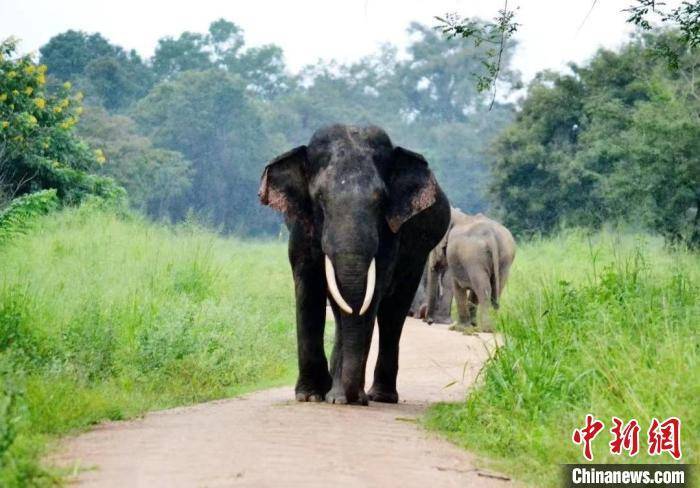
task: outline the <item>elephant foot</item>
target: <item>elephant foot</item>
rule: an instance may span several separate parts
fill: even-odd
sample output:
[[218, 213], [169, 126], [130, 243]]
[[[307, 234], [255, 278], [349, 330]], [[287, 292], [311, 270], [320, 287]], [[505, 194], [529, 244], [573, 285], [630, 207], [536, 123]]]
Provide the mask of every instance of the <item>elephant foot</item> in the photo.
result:
[[322, 402], [324, 399], [324, 394], [319, 392], [307, 391], [295, 391], [295, 397], [296, 401], [303, 402]]
[[476, 328], [472, 324], [460, 322], [454, 322], [449, 328], [449, 330], [461, 332], [465, 334], [470, 335], [476, 332]]
[[490, 324], [481, 324], [483, 325], [476, 326], [475, 329], [476, 332], [491, 333], [495, 332]]
[[442, 317], [434, 317], [434, 322], [440, 324], [451, 324], [452, 322], [452, 318], [449, 316], [446, 316]]
[[325, 395], [325, 399], [327, 403], [336, 404], [357, 404], [367, 406], [369, 402], [368, 397], [363, 390], [360, 390], [355, 401], [349, 401], [342, 389], [333, 388]]
[[310, 375], [298, 378], [295, 388], [295, 400], [302, 402], [320, 402], [324, 400], [326, 392], [330, 389], [331, 381], [330, 374], [329, 376], [326, 371], [326, 375], [321, 374], [313, 376]]
[[379, 386], [373, 385], [368, 394], [369, 399], [374, 402], [391, 403], [398, 403], [399, 396], [396, 390], [389, 390]]

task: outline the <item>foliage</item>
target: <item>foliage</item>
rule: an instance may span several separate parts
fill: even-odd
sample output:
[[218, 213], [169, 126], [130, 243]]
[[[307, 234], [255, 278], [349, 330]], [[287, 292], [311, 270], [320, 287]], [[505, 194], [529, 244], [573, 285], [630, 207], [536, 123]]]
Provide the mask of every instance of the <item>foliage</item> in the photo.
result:
[[[68, 72], [87, 94], [88, 106], [78, 133], [104, 152], [108, 162], [98, 170], [111, 176], [128, 189], [133, 206], [154, 217], [181, 220], [191, 211], [227, 232], [271, 234], [279, 231], [280, 217], [256, 204], [256, 193], [263, 164], [278, 153], [307, 142], [313, 131], [325, 124], [340, 122], [385, 126], [395, 142], [426, 154], [453, 204], [469, 211], [485, 210], [486, 198], [482, 191], [488, 179], [486, 146], [511, 117], [511, 106], [498, 102], [487, 116], [488, 99], [477, 92], [470, 74], [480, 68], [477, 56], [485, 47], [453, 46], [428, 27], [413, 23], [408, 30], [412, 40], [407, 59], [400, 59], [396, 47], [386, 45], [377, 54], [348, 65], [318, 62], [295, 77], [288, 75], [278, 46], [246, 47], [242, 29], [229, 21], [213, 21], [206, 33], [185, 32], [179, 36], [160, 40], [154, 56], [143, 64], [150, 74], [142, 79], [156, 81], [145, 96], [135, 99], [113, 87], [105, 92], [123, 101], [114, 104], [97, 91], [89, 77], [90, 66], [84, 60], [93, 58], [124, 64], [125, 52], [97, 35], [69, 32], [54, 37], [41, 52], [52, 71], [54, 61], [61, 76]], [[507, 68], [509, 58], [503, 57], [502, 78], [518, 81]], [[157, 181], [153, 197], [148, 196], [148, 187]]]
[[[700, 262], [695, 254], [680, 250], [670, 251], [659, 240], [641, 236], [605, 233], [589, 235], [571, 230], [552, 239], [534, 241], [520, 246], [497, 318], [497, 330], [503, 334], [505, 344], [499, 348], [481, 373], [482, 384], [461, 403], [436, 405], [428, 414], [427, 424], [443, 432], [459, 444], [495, 459], [494, 467], [538, 486], [560, 486], [560, 464], [582, 462], [581, 448], [570, 441], [573, 430], [582, 426], [586, 413], [592, 413], [609, 427], [612, 415], [626, 420], [637, 418], [644, 432], [652, 418], [679, 417], [683, 423], [683, 463], [697, 463], [700, 452], [696, 398], [700, 392], [700, 359], [698, 345]], [[642, 463], [667, 462], [672, 458], [651, 458], [645, 451], [644, 439], [640, 444], [641, 452], [634, 458], [610, 455], [607, 431], [593, 442], [595, 463]]]
[[[191, 163], [191, 188], [187, 200], [191, 209], [216, 225], [222, 226], [224, 231], [259, 232], [267, 219], [250, 218], [262, 212], [256, 198], [261, 164], [275, 155], [275, 149], [261, 129], [262, 119], [257, 107], [246, 94], [244, 82], [237, 76], [215, 69], [201, 72], [189, 71], [173, 80], [160, 84], [145, 98], [139, 102], [133, 116], [156, 145], [182, 153]], [[272, 217], [268, 212], [267, 222], [269, 226]]]
[[129, 195], [129, 200], [133, 207], [154, 218], [165, 218], [169, 220], [182, 220], [187, 211], [182, 202], [187, 197], [191, 184], [191, 165], [180, 152], [154, 147], [150, 139], [140, 134], [136, 123], [126, 115], [111, 115], [102, 107], [91, 107], [84, 113], [76, 133], [92, 147], [99, 148], [105, 156], [105, 162], [99, 169], [99, 173], [112, 177], [117, 181], [122, 182]]
[[700, 186], [700, 159], [698, 155], [698, 98], [694, 73], [700, 62], [698, 55], [684, 55], [678, 71], [669, 72], [664, 64], [649, 51], [662, 38], [673, 38], [674, 34], [640, 36], [618, 52], [602, 50], [585, 66], [571, 65], [573, 74], [541, 73], [531, 84], [515, 121], [496, 142], [491, 191], [493, 199], [507, 226], [519, 233], [549, 232], [567, 224], [596, 227], [609, 220], [633, 222], [666, 236], [670, 242], [684, 242], [692, 246], [700, 246]]
[[154, 83], [155, 78], [152, 72], [134, 50], [127, 52], [119, 46], [112, 45], [98, 33], [90, 34], [78, 31], [69, 30], [55, 36], [40, 49], [42, 63], [50, 67], [50, 74], [62, 82], [67, 81], [75, 82], [91, 97], [96, 97], [107, 109], [117, 109], [125, 107], [145, 95]]
[[235, 24], [224, 19], [220, 19], [211, 23], [207, 34], [184, 32], [176, 39], [168, 37], [159, 40], [153, 60], [153, 70], [160, 79], [173, 79], [178, 75], [187, 71], [205, 71], [217, 68], [238, 75], [249, 89], [257, 95], [268, 99], [284, 91], [287, 83], [281, 49], [273, 45], [265, 45], [260, 47], [244, 49], [245, 42], [243, 30]]
[[[509, 47], [509, 40], [521, 25], [515, 21], [517, 9], [513, 10], [508, 8], [508, 0], [504, 0], [503, 8], [499, 10], [492, 23], [486, 23], [474, 18], [464, 18], [455, 13], [449, 13], [443, 17], [434, 17], [441, 23], [438, 27], [448, 39], [458, 37], [471, 42], [477, 46], [486, 43], [493, 47], [484, 53], [481, 60], [485, 74], [476, 74], [479, 91], [493, 89], [493, 101], [496, 95], [496, 86], [499, 79], [502, 57]], [[700, 42], [700, 0], [682, 1], [678, 7], [668, 9], [664, 1], [654, 0], [634, 0], [633, 4], [624, 11], [630, 12], [627, 22], [649, 32], [653, 28], [650, 19], [653, 16], [662, 23], [679, 30], [681, 34], [677, 43], [662, 42], [655, 47], [656, 52], [664, 57], [672, 69], [678, 69], [680, 56], [687, 50], [697, 47]], [[591, 0], [591, 12], [596, 6], [598, 0]]]
[[24, 195], [13, 200], [7, 207], [0, 211], [0, 244], [12, 237], [25, 231], [30, 224], [30, 222], [38, 216], [46, 214], [58, 207], [58, 200], [55, 189], [43, 190], [35, 193]]
[[668, 9], [665, 2], [657, 0], [635, 0], [635, 4], [625, 10], [629, 13], [628, 22], [637, 26], [646, 31], [652, 30], [650, 18], [654, 17], [663, 24], [676, 26], [680, 33], [677, 44], [663, 43], [658, 46], [658, 52], [666, 58], [671, 68], [676, 70], [679, 66], [680, 58], [685, 50], [697, 47], [700, 43], [700, 0], [682, 1], [677, 7]]
[[147, 411], [234, 395], [252, 386], [290, 380], [295, 367], [293, 290], [283, 243], [248, 243], [218, 237], [190, 223], [174, 228], [148, 223], [136, 216], [119, 216], [94, 204], [86, 204], [41, 217], [37, 226], [0, 247], [0, 451], [5, 451], [0, 476], [0, 486], [32, 486], [53, 479], [37, 466], [45, 443], [53, 436], [85, 428], [102, 420], [132, 417]]
[[89, 173], [99, 167], [103, 159], [101, 152], [92, 150], [74, 135], [73, 128], [81, 111], [80, 94], [72, 95], [70, 83], [63, 84], [53, 94], [45, 90], [46, 66], [34, 64], [29, 56], [14, 58], [15, 41], [11, 39], [0, 44], [0, 193], [13, 196], [48, 188], [55, 188], [60, 199], [67, 202], [76, 202], [91, 194], [113, 198], [121, 195], [122, 191], [111, 179], [96, 176]]
[[468, 18], [463, 18], [454, 13], [448, 14], [444, 18], [435, 17], [441, 23], [440, 30], [449, 40], [456, 37], [471, 40], [476, 47], [486, 44], [490, 47], [482, 54], [481, 63], [483, 68], [482, 73], [475, 73], [477, 90], [483, 91], [493, 87], [493, 93], [490, 107], [494, 104], [496, 96], [496, 82], [498, 81], [506, 48], [517, 31], [519, 25], [515, 20], [515, 10], [509, 10], [507, 0], [505, 0], [503, 8], [499, 10], [493, 22], [483, 22]]

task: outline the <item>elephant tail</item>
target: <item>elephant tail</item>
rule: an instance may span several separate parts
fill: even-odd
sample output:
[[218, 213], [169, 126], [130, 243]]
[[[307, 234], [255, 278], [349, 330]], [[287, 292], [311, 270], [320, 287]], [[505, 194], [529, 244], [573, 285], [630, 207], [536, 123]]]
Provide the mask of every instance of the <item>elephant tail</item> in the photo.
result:
[[492, 288], [491, 299], [492, 305], [495, 310], [499, 308], [498, 300], [500, 296], [500, 258], [497, 240], [492, 234], [489, 244], [490, 244], [490, 252], [492, 259], [492, 263], [493, 267], [491, 277], [491, 290]]

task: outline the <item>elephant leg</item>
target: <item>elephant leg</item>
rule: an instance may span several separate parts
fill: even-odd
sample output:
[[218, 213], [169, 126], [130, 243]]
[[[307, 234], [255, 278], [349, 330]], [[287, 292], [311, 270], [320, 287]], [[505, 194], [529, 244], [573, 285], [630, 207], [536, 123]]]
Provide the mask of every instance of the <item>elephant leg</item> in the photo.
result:
[[295, 284], [297, 341], [299, 374], [295, 388], [296, 399], [300, 401], [321, 401], [332, 385], [323, 343], [326, 311], [326, 290], [322, 254], [319, 249], [312, 248], [305, 239], [298, 237], [299, 229], [293, 227], [290, 242], [290, 258]]
[[457, 327], [462, 329], [470, 325], [471, 321], [471, 315], [469, 311], [468, 300], [468, 289], [459, 285], [460, 284], [453, 280], [454, 297], [456, 302], [458, 315]]
[[486, 270], [473, 268], [469, 273], [472, 286], [472, 293], [476, 294], [476, 299], [478, 303], [477, 312], [477, 325], [480, 330], [484, 332], [492, 332], [492, 329], [489, 316], [489, 310], [491, 302], [491, 298], [492, 293], [489, 274]]
[[297, 308], [296, 314], [297, 332], [298, 366], [299, 374], [295, 389], [295, 396], [298, 401], [322, 401], [331, 384], [323, 342], [325, 322], [325, 304], [326, 300], [325, 285], [319, 276], [323, 276], [323, 268], [317, 269], [296, 270], [295, 289]]
[[398, 371], [399, 345], [400, 338], [405, 319], [406, 312], [410, 305], [415, 289], [418, 285], [422, 269], [413, 270], [410, 264], [399, 261], [397, 264], [394, 279], [393, 292], [383, 298], [378, 311], [379, 347], [377, 362], [375, 367], [373, 384], [368, 393], [369, 400], [388, 403], [398, 403], [398, 396], [396, 384]]
[[478, 300], [476, 294], [473, 290], [468, 290], [468, 306], [467, 304], [470, 320], [472, 325], [475, 326], [477, 325], [476, 321], [477, 313]]

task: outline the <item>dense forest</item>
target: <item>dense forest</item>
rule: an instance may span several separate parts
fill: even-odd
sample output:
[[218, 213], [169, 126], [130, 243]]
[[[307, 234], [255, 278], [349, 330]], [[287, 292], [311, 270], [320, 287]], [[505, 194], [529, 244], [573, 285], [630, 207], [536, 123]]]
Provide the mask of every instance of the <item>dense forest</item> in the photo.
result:
[[512, 106], [501, 103], [488, 112], [470, 77], [478, 67], [474, 46], [450, 44], [431, 28], [416, 23], [409, 28], [413, 41], [404, 60], [394, 46], [386, 46], [377, 54], [350, 65], [320, 62], [293, 76], [285, 66], [281, 48], [273, 45], [246, 48], [242, 30], [230, 21], [218, 20], [204, 34], [185, 32], [178, 37], [161, 39], [152, 58], [147, 60], [110, 43], [99, 34], [68, 31], [52, 38], [40, 51], [40, 64], [46, 66], [48, 87], [62, 87], [67, 81], [84, 95], [84, 111], [76, 130], [79, 137], [102, 151], [106, 160], [97, 173], [111, 177], [127, 190], [131, 204], [156, 219], [179, 221], [191, 215], [224, 231], [250, 235], [279, 232], [279, 217], [258, 205], [256, 194], [264, 162], [293, 146], [305, 143], [317, 127], [338, 121], [361, 124], [376, 124], [386, 128], [395, 141], [427, 155], [454, 204], [472, 212], [486, 209], [487, 145], [512, 117]]
[[566, 226], [599, 227], [608, 221], [660, 232], [671, 242], [700, 243], [700, 173], [698, 119], [700, 109], [695, 72], [700, 58], [689, 49], [672, 68], [658, 53], [658, 45], [676, 42], [675, 32], [654, 31], [636, 35], [619, 51], [600, 50], [587, 64], [571, 65], [568, 73], [542, 72], [524, 89], [517, 73], [510, 69], [507, 49], [500, 76], [503, 92], [490, 109], [490, 94], [478, 92], [476, 80], [484, 47], [445, 37], [429, 26], [414, 23], [408, 29], [412, 41], [405, 54], [387, 44], [378, 53], [348, 65], [320, 61], [292, 75], [286, 67], [280, 46], [246, 47], [243, 30], [223, 18], [212, 23], [206, 33], [187, 32], [160, 40], [150, 60], [112, 44], [99, 33], [68, 31], [55, 36], [40, 49], [39, 65], [29, 58], [17, 58], [14, 41], [4, 42], [3, 71], [22, 73], [14, 78], [2, 77], [0, 189], [5, 199], [44, 188], [58, 188], [59, 198], [75, 201], [82, 193], [118, 194], [123, 187], [132, 206], [155, 219], [177, 222], [193, 217], [225, 232], [248, 236], [278, 233], [280, 218], [257, 204], [256, 192], [262, 167], [268, 159], [293, 146], [305, 143], [316, 128], [334, 121], [385, 126], [395, 142], [425, 154], [453, 205], [469, 212], [486, 211], [498, 217], [520, 235], [550, 232]]

